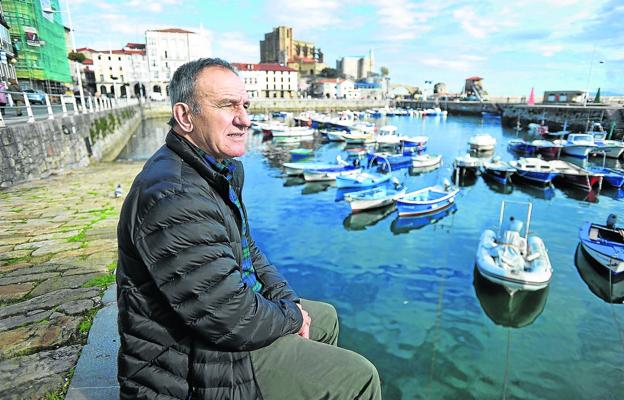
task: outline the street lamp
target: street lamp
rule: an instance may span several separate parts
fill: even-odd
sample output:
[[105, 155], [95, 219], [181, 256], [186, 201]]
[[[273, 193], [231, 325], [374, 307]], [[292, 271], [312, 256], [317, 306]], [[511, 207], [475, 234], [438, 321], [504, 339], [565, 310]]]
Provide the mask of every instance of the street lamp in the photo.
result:
[[[75, 68], [76, 74], [78, 78], [78, 82], [80, 98], [81, 105], [84, 113], [86, 111], [84, 93], [82, 82], [81, 73], [80, 68], [77, 61], [73, 61]], [[70, 32], [73, 51], [75, 53], [77, 53], [74, 31], [69, 4], [69, 0], [65, 0], [66, 10], [70, 27]], [[64, 11], [57, 10], [53, 10], [50, 6], [42, 9], [43, 12], [47, 14], [61, 13]]]

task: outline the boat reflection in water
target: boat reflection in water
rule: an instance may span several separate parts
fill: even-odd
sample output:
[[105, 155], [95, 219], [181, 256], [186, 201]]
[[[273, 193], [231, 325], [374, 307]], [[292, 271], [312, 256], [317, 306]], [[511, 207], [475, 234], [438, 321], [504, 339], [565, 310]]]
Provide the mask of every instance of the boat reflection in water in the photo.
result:
[[507, 327], [518, 328], [524, 327], [533, 323], [543, 311], [545, 306], [548, 295], [549, 287], [535, 291], [517, 291], [511, 296], [504, 286], [494, 283], [483, 277], [475, 266], [473, 273], [473, 283], [477, 297], [485, 313], [495, 324]]
[[574, 200], [592, 203], [599, 203], [599, 192], [595, 189], [589, 191], [582, 189], [573, 187], [565, 186], [558, 187], [566, 197]]
[[516, 185], [515, 184], [515, 189], [525, 193], [533, 197], [546, 200], [550, 200], [554, 198], [555, 194], [555, 188], [551, 185], [542, 186], [542, 185], [539, 186], [525, 182], [522, 182]]
[[624, 280], [617, 281], [613, 281], [611, 275], [606, 268], [595, 262], [588, 257], [585, 252], [579, 244], [576, 251], [575, 258], [575, 264], [580, 276], [594, 294], [601, 299], [608, 303], [615, 303], [620, 304], [624, 303]]
[[354, 213], [351, 214], [346, 217], [343, 222], [343, 227], [349, 231], [364, 230], [368, 227], [374, 225], [385, 218], [396, 210], [396, 204], [390, 204], [392, 205], [371, 210]]
[[301, 193], [303, 195], [319, 193], [327, 190], [331, 187], [335, 187], [335, 181], [320, 181], [316, 182], [306, 182], [303, 187]]
[[513, 193], [514, 187], [512, 183], [507, 183], [503, 184], [503, 183], [497, 181], [486, 174], [481, 175], [489, 189], [497, 193], [505, 194], [509, 194]]
[[296, 186], [305, 184], [305, 180], [303, 177], [297, 176], [292, 176], [285, 179], [283, 185], [285, 187]]
[[412, 230], [416, 230], [424, 227], [430, 224], [435, 224], [440, 220], [449, 215], [454, 214], [457, 210], [457, 203], [451, 203], [451, 206], [443, 210], [427, 215], [407, 217], [405, 216], [395, 218], [391, 224], [391, 231], [396, 235], [409, 232]]
[[467, 187], [475, 185], [477, 179], [477, 175], [469, 172], [465, 173], [463, 172], [467, 169], [461, 168], [455, 168], [452, 174], [452, 181], [460, 187]]
[[601, 195], [604, 195], [611, 198], [615, 200], [619, 200], [624, 199], [624, 189], [607, 188], [603, 188], [601, 191]]

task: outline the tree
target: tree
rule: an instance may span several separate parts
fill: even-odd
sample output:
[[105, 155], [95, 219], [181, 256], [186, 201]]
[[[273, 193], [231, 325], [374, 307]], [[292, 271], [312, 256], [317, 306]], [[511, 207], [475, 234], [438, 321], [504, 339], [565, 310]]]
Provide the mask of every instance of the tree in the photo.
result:
[[68, 58], [69, 60], [81, 63], [85, 61], [86, 57], [83, 53], [75, 52], [74, 53], [73, 51], [68, 54]]
[[339, 77], [339, 73], [336, 69], [332, 68], [325, 68], [320, 72], [320, 76], [326, 78], [337, 78]]
[[381, 66], [380, 68], [380, 72], [383, 77], [388, 76], [389, 74], [389, 69], [385, 66]]

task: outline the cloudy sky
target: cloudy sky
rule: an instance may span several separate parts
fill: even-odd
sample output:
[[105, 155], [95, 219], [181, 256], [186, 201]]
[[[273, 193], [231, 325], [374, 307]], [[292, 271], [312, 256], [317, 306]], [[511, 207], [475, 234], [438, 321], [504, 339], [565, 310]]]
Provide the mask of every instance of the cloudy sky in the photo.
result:
[[314, 42], [325, 54], [325, 62], [333, 68], [338, 57], [368, 54], [370, 49], [374, 52], [377, 71], [381, 65], [389, 68], [392, 82], [422, 86], [425, 80], [446, 83], [449, 91], [460, 91], [466, 77], [477, 75], [483, 77], [486, 89], [493, 95], [527, 95], [533, 86], [538, 94], [545, 90], [595, 90], [599, 87], [605, 92], [624, 94], [624, 2], [620, 0], [505, 0], [493, 1], [445, 0], [429, 1], [387, 0], [274, 0], [268, 1], [208, 0], [69, 0], [78, 44], [101, 50], [121, 48], [126, 42], [145, 42], [145, 30], [175, 27], [204, 32], [210, 40], [213, 55], [235, 62], [259, 62], [259, 41], [277, 25], [293, 26], [295, 39]]

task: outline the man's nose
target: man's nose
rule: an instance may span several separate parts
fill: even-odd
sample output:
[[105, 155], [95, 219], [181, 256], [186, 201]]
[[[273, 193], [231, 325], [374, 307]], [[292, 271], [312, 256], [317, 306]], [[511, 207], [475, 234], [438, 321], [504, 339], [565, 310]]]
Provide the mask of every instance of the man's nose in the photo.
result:
[[241, 108], [241, 109], [236, 115], [235, 121], [235, 125], [244, 127], [249, 128], [251, 124], [251, 119], [250, 121], [249, 115], [246, 109], [245, 108]]

